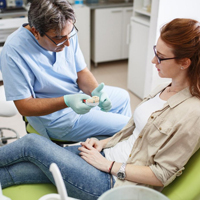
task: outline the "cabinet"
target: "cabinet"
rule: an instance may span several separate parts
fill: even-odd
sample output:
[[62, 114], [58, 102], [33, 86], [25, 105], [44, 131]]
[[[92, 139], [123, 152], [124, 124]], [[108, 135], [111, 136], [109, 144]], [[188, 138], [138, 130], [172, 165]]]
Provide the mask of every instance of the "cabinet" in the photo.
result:
[[92, 61], [96, 64], [100, 62], [116, 60], [128, 58], [128, 45], [126, 44], [127, 32], [127, 25], [129, 24], [130, 18], [132, 14], [132, 7], [125, 7], [121, 8], [110, 8], [98, 9], [92, 10], [92, 14], [91, 21], [92, 25], [91, 38], [91, 57]]
[[28, 22], [28, 21], [27, 17], [24, 17], [20, 18], [13, 18], [1, 19], [0, 22], [0, 43], [4, 43], [6, 40], [8, 36], [9, 35], [17, 29], [23, 24]]
[[78, 33], [79, 43], [81, 49], [87, 65], [88, 69], [90, 69], [90, 8], [89, 8], [86, 6], [74, 5], [73, 7], [76, 17], [76, 25], [79, 31]]
[[143, 98], [145, 78], [145, 70], [146, 62], [147, 52], [149, 31], [149, 25], [143, 24], [131, 18], [131, 33], [130, 38], [131, 36], [130, 47], [130, 51], [128, 65], [128, 89], [135, 93], [135, 94], [141, 98]]
[[149, 36], [150, 16], [150, 9], [146, 10], [143, 9], [143, 3], [144, 2], [135, 0], [134, 3], [135, 5], [133, 11], [133, 15], [131, 18], [131, 28], [130, 32], [129, 51], [128, 72], [128, 89], [135, 93], [138, 97], [142, 98], [144, 97], [145, 75], [147, 56], [148, 40]]
[[1, 47], [2, 46], [6, 39], [8, 35], [9, 35], [14, 31], [17, 29], [23, 24], [28, 22], [27, 13], [26, 8], [24, 7], [26, 9], [22, 9], [22, 11], [19, 11], [0, 13], [0, 43], [2, 43]]
[[[133, 15], [131, 19], [131, 32], [129, 54], [128, 73], [128, 88], [134, 93], [141, 98], [144, 98], [154, 88], [159, 84], [163, 82], [170, 81], [170, 79], [159, 78], [157, 71], [155, 67], [151, 62], [151, 61], [154, 56], [153, 49], [153, 45], [155, 45], [160, 35], [160, 28], [165, 24], [175, 18], [191, 18], [200, 21], [199, 9], [200, 5], [200, 0], [151, 0], [149, 9], [145, 10], [143, 8], [143, 0], [134, 0], [133, 11]], [[138, 40], [135, 39], [138, 38]]]

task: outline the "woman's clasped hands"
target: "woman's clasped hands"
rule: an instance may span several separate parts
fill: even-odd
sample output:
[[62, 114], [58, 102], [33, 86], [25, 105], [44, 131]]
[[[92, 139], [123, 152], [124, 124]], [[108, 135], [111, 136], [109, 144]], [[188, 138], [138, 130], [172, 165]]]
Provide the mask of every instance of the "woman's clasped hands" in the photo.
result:
[[86, 141], [81, 143], [81, 147], [79, 147], [80, 155], [84, 160], [96, 168], [102, 171], [109, 172], [109, 168], [112, 162], [112, 161], [107, 160], [104, 156], [100, 153], [103, 148], [103, 146], [101, 142], [98, 139], [94, 138], [88, 138]]

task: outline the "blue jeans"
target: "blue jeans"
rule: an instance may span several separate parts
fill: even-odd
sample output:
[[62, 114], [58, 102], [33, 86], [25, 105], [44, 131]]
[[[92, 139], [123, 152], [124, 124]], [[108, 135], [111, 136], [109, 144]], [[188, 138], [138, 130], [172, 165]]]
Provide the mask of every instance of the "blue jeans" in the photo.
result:
[[0, 181], [3, 188], [18, 184], [37, 183], [47, 183], [52, 182], [54, 185], [54, 180], [52, 175], [49, 169], [51, 163], [56, 163], [60, 170], [69, 196], [80, 199], [85, 200], [83, 199], [91, 200], [96, 199], [103, 193], [113, 187], [114, 181], [111, 175], [107, 173], [101, 171], [89, 164], [79, 156], [78, 146], [60, 147], [44, 137], [34, 134], [29, 134], [14, 142], [4, 146], [0, 148]]

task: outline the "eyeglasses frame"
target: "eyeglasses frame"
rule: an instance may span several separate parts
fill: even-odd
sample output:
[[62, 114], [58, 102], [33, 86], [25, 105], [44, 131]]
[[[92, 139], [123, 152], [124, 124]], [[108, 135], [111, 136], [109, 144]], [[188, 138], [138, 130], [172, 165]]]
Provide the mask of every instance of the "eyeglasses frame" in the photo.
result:
[[63, 41], [59, 43], [57, 43], [49, 36], [45, 33], [44, 34], [47, 38], [53, 42], [56, 46], [59, 46], [63, 44], [68, 40], [70, 39], [78, 33], [78, 30], [76, 26], [74, 25], [72, 30], [71, 33], [74, 29], [75, 27], [76, 33], [71, 36]]
[[159, 65], [161, 62], [161, 61], [173, 59], [180, 59], [178, 57], [166, 58], [160, 58], [157, 54], [156, 49], [156, 45], [153, 46], [154, 53], [157, 58]]

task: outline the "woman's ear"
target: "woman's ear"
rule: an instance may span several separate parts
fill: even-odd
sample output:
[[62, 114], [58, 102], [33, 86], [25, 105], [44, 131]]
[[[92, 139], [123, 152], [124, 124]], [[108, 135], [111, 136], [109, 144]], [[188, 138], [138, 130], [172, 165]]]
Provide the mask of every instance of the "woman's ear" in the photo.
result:
[[31, 31], [33, 35], [34, 35], [37, 40], [39, 40], [40, 35], [38, 31], [33, 27], [31, 27]]
[[189, 58], [185, 58], [181, 60], [181, 66], [185, 69], [187, 69], [191, 64], [191, 60]]

